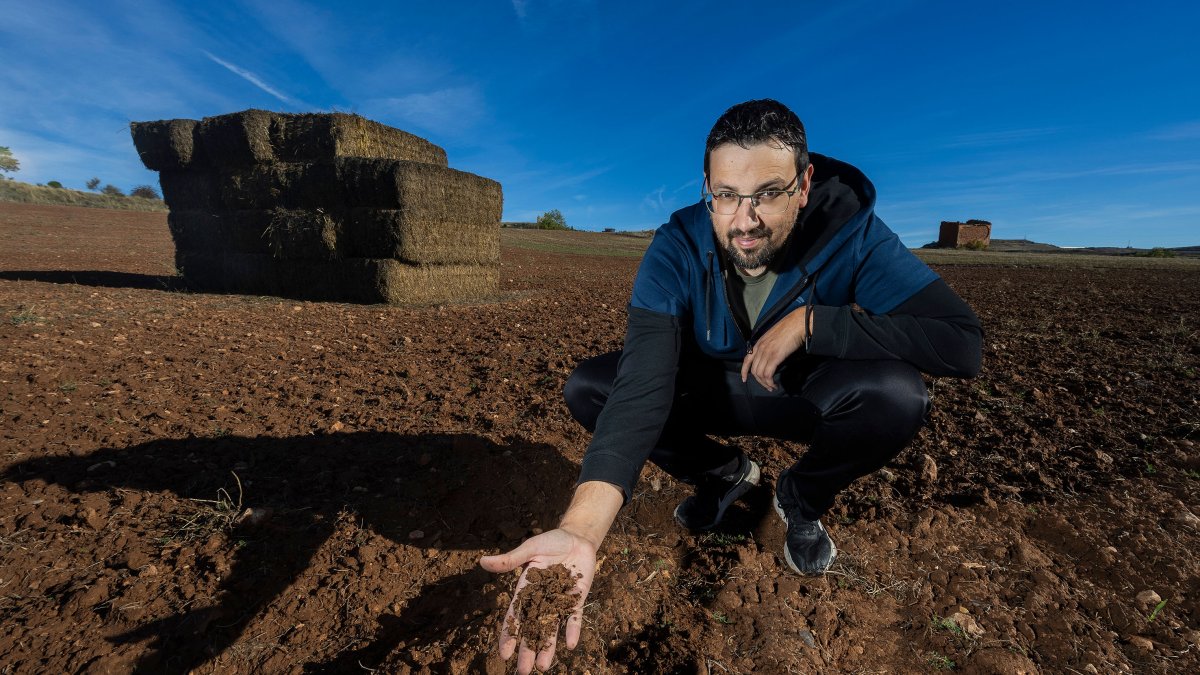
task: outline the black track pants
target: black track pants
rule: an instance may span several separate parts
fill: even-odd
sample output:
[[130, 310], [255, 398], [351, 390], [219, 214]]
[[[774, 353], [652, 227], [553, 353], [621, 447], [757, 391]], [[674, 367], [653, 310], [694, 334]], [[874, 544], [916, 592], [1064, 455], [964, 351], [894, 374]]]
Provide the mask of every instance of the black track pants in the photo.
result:
[[[876, 471], [898, 454], [911, 440], [925, 422], [929, 407], [928, 393], [918, 370], [905, 362], [894, 360], [855, 361], [809, 357], [787, 361], [775, 375], [776, 391], [767, 391], [752, 377], [741, 383], [739, 363], [724, 363], [708, 359], [684, 360], [680, 365], [672, 411], [657, 446], [648, 458], [675, 478], [692, 484], [705, 475], [722, 475], [733, 471], [741, 451], [712, 440], [709, 436], [757, 435], [810, 444], [808, 450], [781, 476], [777, 488], [781, 504], [799, 504], [808, 518], [818, 518], [830, 508], [837, 493], [857, 478]], [[563, 395], [575, 419], [592, 432], [617, 374], [620, 352], [612, 352], [582, 362], [566, 383]]]

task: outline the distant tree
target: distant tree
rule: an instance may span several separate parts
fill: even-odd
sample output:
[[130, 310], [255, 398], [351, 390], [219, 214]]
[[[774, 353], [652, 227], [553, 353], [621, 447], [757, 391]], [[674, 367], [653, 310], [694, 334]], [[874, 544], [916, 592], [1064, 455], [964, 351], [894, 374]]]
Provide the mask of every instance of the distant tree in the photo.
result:
[[19, 170], [19, 161], [13, 156], [9, 147], [0, 146], [0, 171], [7, 172], [15, 172]]
[[100, 186], [101, 181], [98, 177], [94, 177], [88, 180], [85, 184], [88, 190], [95, 190]]
[[102, 194], [113, 196], [124, 196], [123, 191], [119, 188], [111, 184], [107, 184], [101, 189]]
[[156, 190], [151, 185], [140, 185], [133, 188], [130, 192], [130, 196], [148, 199], [160, 199], [160, 197]]
[[46, 186], [53, 188], [62, 188], [63, 186], [60, 181], [52, 180], [47, 182]]
[[535, 222], [538, 229], [553, 230], [565, 230], [569, 229], [564, 216], [558, 209], [553, 209], [540, 215]]

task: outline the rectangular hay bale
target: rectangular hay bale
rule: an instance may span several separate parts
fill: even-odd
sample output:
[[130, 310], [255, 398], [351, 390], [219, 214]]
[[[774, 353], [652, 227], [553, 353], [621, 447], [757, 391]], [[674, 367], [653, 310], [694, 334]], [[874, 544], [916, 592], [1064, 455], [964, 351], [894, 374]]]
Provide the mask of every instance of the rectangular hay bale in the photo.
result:
[[187, 169], [193, 162], [203, 163], [202, 157], [197, 154], [197, 121], [189, 119], [173, 119], [149, 122], [132, 122], [130, 126], [131, 134], [136, 149], [144, 165], [149, 169], [156, 171]]
[[312, 261], [277, 259], [269, 255], [234, 253], [185, 253], [180, 256], [181, 271], [189, 287], [203, 291], [277, 296], [309, 300], [366, 303], [430, 303], [488, 298], [496, 293], [500, 269], [496, 266], [454, 265], [409, 265], [395, 260], [357, 259], [330, 261]]
[[[502, 189], [497, 181], [454, 169], [409, 161], [352, 158], [339, 160], [335, 164], [305, 163], [278, 163], [220, 170], [211, 175], [216, 182], [218, 198], [214, 204], [221, 209], [320, 208], [330, 210], [342, 207], [400, 209], [412, 220], [432, 222], [499, 222], [502, 209]], [[198, 177], [201, 172], [175, 172]]]
[[177, 251], [196, 252], [210, 252], [227, 250], [222, 219], [219, 214], [201, 211], [170, 211], [167, 216], [168, 227]]
[[435, 222], [414, 220], [402, 210], [356, 209], [326, 211], [322, 209], [266, 209], [262, 210], [173, 211], [168, 214], [168, 224], [177, 249], [192, 251], [221, 251], [264, 254], [283, 259], [390, 258], [412, 264], [448, 264], [497, 265], [500, 257], [499, 226], [495, 221]]
[[502, 190], [499, 182], [463, 171], [416, 162], [353, 158], [338, 161], [338, 173], [346, 198], [346, 206], [404, 210], [414, 220], [438, 222], [489, 221], [499, 223], [502, 210]]
[[328, 214], [317, 211], [292, 211], [274, 209], [263, 210], [210, 212], [198, 211], [173, 211], [168, 214], [168, 225], [177, 249], [195, 252], [221, 252], [263, 254], [278, 258], [316, 260], [328, 260], [337, 256], [337, 233], [341, 223]]
[[340, 256], [350, 258], [392, 258], [413, 264], [456, 264], [497, 265], [500, 258], [500, 232], [498, 220], [487, 220], [491, 212], [483, 213], [483, 217], [472, 219], [463, 214], [456, 218], [438, 221], [421, 219], [412, 213], [420, 209], [377, 209], [359, 208], [346, 211], [339, 227], [337, 249]]
[[376, 288], [380, 301], [394, 304], [405, 303], [427, 303], [486, 299], [496, 294], [499, 278], [499, 267], [491, 265], [410, 265], [393, 260], [373, 261], [376, 273]]
[[448, 166], [445, 150], [416, 135], [353, 114], [341, 113], [322, 114], [276, 114], [271, 125], [272, 144], [277, 160], [289, 162], [331, 162], [340, 158], [377, 158], [421, 162], [443, 167]]
[[219, 178], [214, 172], [199, 170], [162, 170], [158, 175], [164, 201], [170, 210], [191, 211], [189, 210], [210, 211], [220, 210], [221, 205], [220, 193], [218, 187]]
[[339, 178], [336, 167], [332, 165], [312, 163], [275, 163], [221, 171], [219, 181], [220, 206], [227, 209], [245, 210], [283, 208], [289, 209], [322, 208], [336, 208], [345, 203], [344, 186]]
[[204, 118], [200, 121], [185, 119], [133, 122], [130, 127], [134, 143], [147, 168], [158, 171], [194, 168], [239, 167], [278, 162], [332, 163], [341, 158], [362, 157], [421, 162], [443, 167], [448, 166], [445, 150], [421, 137], [353, 114], [344, 113], [292, 114], [251, 109], [244, 111]]
[[273, 162], [275, 157], [270, 138], [270, 127], [275, 114], [267, 111], [251, 109], [235, 113], [203, 118], [199, 123], [198, 137], [211, 164], [217, 166], [234, 166]]

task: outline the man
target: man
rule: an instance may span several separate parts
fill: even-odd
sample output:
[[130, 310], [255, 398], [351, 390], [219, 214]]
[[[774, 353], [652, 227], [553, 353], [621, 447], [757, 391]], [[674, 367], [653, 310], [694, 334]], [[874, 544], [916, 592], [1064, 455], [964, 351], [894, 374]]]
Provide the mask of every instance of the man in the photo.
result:
[[[705, 144], [703, 202], [676, 212], [657, 232], [639, 268], [632, 295], [624, 350], [582, 362], [563, 391], [571, 412], [593, 435], [572, 501], [558, 528], [530, 539], [508, 554], [484, 557], [480, 563], [492, 572], [562, 563], [579, 573], [580, 606], [565, 630], [568, 648], [578, 643], [583, 603], [594, 575], [597, 550], [621, 506], [628, 501], [646, 459], [696, 490], [674, 510], [680, 525], [698, 533], [718, 526], [730, 505], [761, 481], [760, 465], [737, 448], [714, 441], [710, 436], [759, 435], [808, 443], [808, 450], [776, 480], [774, 506], [788, 528], [782, 558], [798, 574], [823, 574], [838, 553], [820, 519], [847, 484], [882, 467], [909, 443], [926, 419], [929, 401], [920, 370], [938, 376], [974, 377], [981, 366], [981, 330], [976, 314], [933, 272], [913, 255], [874, 214], [875, 188], [855, 167], [808, 152], [804, 126], [791, 110], [771, 99], [732, 106], [715, 124]], [[529, 673], [535, 654], [522, 644], [517, 672]], [[507, 633], [501, 637], [501, 656], [511, 657], [517, 640]], [[536, 655], [538, 669], [551, 666], [554, 644]]]

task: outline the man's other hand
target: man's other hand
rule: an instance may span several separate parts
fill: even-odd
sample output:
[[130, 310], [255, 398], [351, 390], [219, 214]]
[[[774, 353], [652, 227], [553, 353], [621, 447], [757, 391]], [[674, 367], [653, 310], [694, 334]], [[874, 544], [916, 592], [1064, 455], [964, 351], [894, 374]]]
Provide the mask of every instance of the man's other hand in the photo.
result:
[[[578, 597], [576, 606], [566, 625], [565, 635], [567, 649], [574, 649], [580, 640], [583, 607], [595, 574], [597, 546], [587, 539], [566, 529], [558, 528], [530, 538], [508, 553], [482, 557], [479, 564], [486, 570], [497, 573], [508, 572], [526, 565], [538, 568], [547, 568], [560, 563], [569, 569], [572, 575], [578, 575], [575, 587]], [[501, 629], [499, 645], [500, 656], [507, 661], [517, 651], [517, 674], [528, 675], [535, 665], [542, 672], [552, 667], [557, 641], [557, 634], [551, 636], [545, 648], [535, 654], [534, 646], [517, 634], [511, 634], [509, 630], [520, 631], [514, 617], [517, 598], [527, 584], [527, 566], [519, 580]]]
[[752, 375], [767, 391], [775, 391], [774, 375], [780, 364], [799, 349], [804, 344], [807, 333], [807, 307], [801, 307], [789, 313], [767, 331], [752, 347], [745, 357], [741, 369], [741, 380], [746, 383], [748, 375]]

